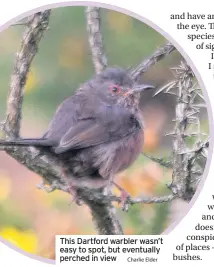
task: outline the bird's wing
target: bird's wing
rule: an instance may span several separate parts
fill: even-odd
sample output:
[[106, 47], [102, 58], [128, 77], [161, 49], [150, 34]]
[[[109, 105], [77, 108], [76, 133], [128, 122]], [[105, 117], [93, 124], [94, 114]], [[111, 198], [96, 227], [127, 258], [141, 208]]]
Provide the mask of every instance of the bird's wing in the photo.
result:
[[135, 131], [139, 130], [141, 127], [139, 123], [128, 109], [114, 105], [112, 106], [103, 106], [99, 108], [94, 117], [83, 118], [79, 120], [77, 124], [71, 127], [61, 139], [58, 146], [55, 149], [55, 153], [59, 154], [74, 149], [79, 149], [97, 145], [109, 142], [118, 140], [126, 136], [131, 134]]

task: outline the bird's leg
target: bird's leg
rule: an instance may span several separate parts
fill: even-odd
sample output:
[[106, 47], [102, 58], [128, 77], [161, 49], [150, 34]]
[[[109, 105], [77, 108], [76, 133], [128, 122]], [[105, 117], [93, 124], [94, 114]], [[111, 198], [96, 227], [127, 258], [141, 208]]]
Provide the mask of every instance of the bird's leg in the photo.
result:
[[128, 211], [129, 202], [130, 196], [128, 192], [123, 188], [114, 182], [112, 183], [120, 190], [121, 194], [120, 194], [122, 209], [126, 211]]
[[116, 186], [120, 191], [121, 192], [120, 196], [122, 208], [122, 210], [128, 211], [129, 203], [130, 196], [128, 192], [123, 188], [116, 183], [114, 181], [113, 177], [110, 177], [108, 184], [105, 189], [105, 194], [108, 195], [109, 195], [109, 192], [110, 194], [112, 188], [112, 184]]

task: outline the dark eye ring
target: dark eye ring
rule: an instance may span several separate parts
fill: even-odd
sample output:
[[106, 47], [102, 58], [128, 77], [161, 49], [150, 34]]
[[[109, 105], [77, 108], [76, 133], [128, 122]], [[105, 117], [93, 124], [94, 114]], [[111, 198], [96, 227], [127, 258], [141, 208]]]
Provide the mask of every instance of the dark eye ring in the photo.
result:
[[116, 93], [117, 93], [117, 94], [121, 92], [121, 88], [117, 85], [114, 85], [110, 87], [111, 92]]

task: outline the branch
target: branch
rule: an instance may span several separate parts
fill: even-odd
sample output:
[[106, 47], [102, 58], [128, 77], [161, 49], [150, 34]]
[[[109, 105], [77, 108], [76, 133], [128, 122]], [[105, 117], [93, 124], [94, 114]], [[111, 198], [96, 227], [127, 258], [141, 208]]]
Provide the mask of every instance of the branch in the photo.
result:
[[[36, 13], [29, 22], [27, 27], [24, 33], [20, 50], [17, 54], [11, 79], [10, 89], [8, 95], [6, 120], [2, 127], [6, 134], [11, 138], [15, 138], [19, 137], [21, 118], [21, 113], [25, 83], [27, 79], [27, 75], [33, 59], [37, 52], [39, 43], [44, 33], [48, 26], [50, 14], [50, 10], [47, 11]], [[46, 155], [41, 151], [32, 147], [1, 147], [1, 150], [4, 150], [20, 163], [24, 165], [29, 169], [42, 176], [46, 182], [52, 184], [52, 181], [58, 181], [62, 186], [66, 183], [61, 178], [61, 170], [56, 158]]]
[[92, 54], [92, 57], [96, 73], [99, 73], [103, 71], [107, 66], [107, 59], [105, 55], [104, 49], [103, 40], [101, 33], [100, 16], [100, 8], [94, 7], [87, 7], [85, 12], [86, 14], [87, 25], [88, 35], [89, 42]]
[[[117, 219], [113, 220], [112, 219], [112, 218], [116, 217], [115, 210], [116, 209], [111, 206], [105, 205], [98, 203], [89, 202], [88, 204], [90, 207], [91, 203], [93, 205], [92, 214], [94, 218], [98, 228], [99, 232], [109, 234], [114, 234], [115, 230], [119, 233], [123, 235], [123, 231], [118, 220]], [[128, 211], [129, 205], [132, 205], [138, 203], [144, 203], [148, 204], [155, 203], [160, 203], [169, 202], [176, 198], [177, 196], [172, 194], [172, 195], [165, 196], [161, 197], [151, 197], [141, 196], [137, 198], [128, 198], [126, 202], [124, 205], [123, 210]], [[119, 197], [117, 200], [118, 204], [119, 202], [120, 204], [121, 200]], [[102, 222], [100, 219], [101, 215], [103, 218]], [[103, 226], [103, 221], [106, 222]], [[114, 197], [115, 199], [115, 196], [111, 197], [113, 198]]]
[[[102, 201], [98, 202], [93, 200], [89, 200], [88, 195], [86, 198], [82, 196], [83, 199], [86, 204], [90, 207], [92, 214], [93, 220], [95, 224], [99, 234], [106, 235], [113, 235], [118, 234], [116, 235], [121, 235], [123, 234], [123, 230], [121, 225], [117, 217], [115, 208], [113, 207], [112, 202], [106, 203], [102, 203]], [[102, 196], [103, 198], [103, 193]]]
[[[32, 62], [38, 50], [39, 43], [44, 33], [48, 26], [50, 14], [50, 10], [37, 13], [31, 17], [31, 20], [28, 20], [28, 24], [24, 33], [20, 50], [17, 54], [11, 79], [10, 88], [8, 96], [6, 121], [1, 126], [8, 137], [13, 138], [19, 137], [21, 118], [21, 113], [25, 83], [26, 83], [28, 72]], [[40, 175], [44, 178], [46, 183], [52, 184], [54, 181], [65, 187], [65, 181], [61, 177], [61, 170], [58, 164], [57, 158], [45, 155], [42, 151], [32, 147], [11, 147], [1, 146], [0, 149], [5, 151], [18, 161], [29, 169]]]
[[187, 181], [190, 180], [190, 175], [188, 167], [189, 162], [188, 153], [180, 153], [188, 150], [185, 140], [185, 135], [187, 128], [188, 124], [187, 115], [189, 99], [189, 91], [191, 87], [192, 89], [193, 83], [193, 74], [187, 64], [183, 62], [177, 71], [177, 82], [175, 86], [177, 89], [178, 94], [177, 98], [176, 111], [176, 115], [174, 133], [175, 136], [173, 142], [173, 168], [172, 181], [171, 188], [173, 192], [179, 194], [180, 197], [187, 199], [190, 197], [186, 195], [187, 187]]
[[[99, 191], [95, 190], [87, 189], [89, 190], [84, 190], [80, 191], [81, 197], [87, 201], [89, 200], [89, 201], [93, 202], [93, 205], [108, 204], [109, 204], [113, 202], [120, 203], [122, 202], [122, 198], [115, 195], [110, 194], [106, 195]], [[131, 204], [132, 205], [142, 203], [148, 204], [153, 203], [160, 203], [172, 201], [174, 199], [178, 197], [178, 196], [174, 194], [169, 194], [171, 195], [161, 196], [149, 196], [141, 195], [137, 197], [133, 198], [132, 197], [128, 197], [126, 205], [127, 204]], [[43, 184], [38, 185], [38, 188], [48, 193], [49, 193], [57, 189], [64, 191], [69, 193], [69, 191], [68, 187], [67, 187], [56, 182], [56, 183], [51, 186], [52, 187], [48, 186], [48, 187]]]
[[[39, 43], [44, 33], [48, 26], [50, 14], [50, 10], [47, 11], [36, 13], [29, 22], [27, 27], [24, 33], [20, 50], [17, 54], [14, 66], [13, 75], [12, 73], [10, 88], [8, 96], [6, 122], [2, 126], [3, 129], [10, 138], [15, 138], [19, 137], [21, 118], [21, 113], [25, 82], [26, 84], [27, 77], [32, 61], [38, 50]], [[61, 171], [57, 163], [57, 159], [53, 157], [45, 155], [39, 150], [32, 147], [0, 147], [3, 149], [15, 159], [19, 162], [46, 179], [46, 181], [51, 183], [52, 180], [56, 180], [64, 184], [61, 180]]]
[[132, 77], [135, 81], [138, 81], [141, 75], [144, 73], [159, 61], [170, 54], [172, 52], [176, 49], [175, 48], [172, 44], [168, 43], [161, 47], [155, 51], [153, 55], [152, 55], [141, 63], [135, 68], [130, 72]]
[[[170, 186], [172, 192], [181, 198], [190, 201], [195, 191], [191, 186], [194, 179], [198, 181], [204, 171], [199, 165], [197, 168], [196, 159], [199, 155], [207, 154], [206, 149], [209, 145], [208, 141], [204, 142], [201, 141], [200, 123], [199, 114], [200, 108], [195, 103], [196, 96], [200, 96], [200, 91], [193, 82], [194, 80], [194, 75], [191, 69], [186, 62], [181, 62], [180, 66], [174, 69], [175, 80], [158, 90], [158, 93], [165, 90], [165, 93], [169, 93], [173, 90], [177, 92], [173, 93], [177, 96], [175, 125], [174, 130], [171, 134], [173, 137], [173, 167], [172, 182]], [[186, 138], [193, 137], [196, 139], [192, 149], [190, 148]], [[193, 132], [193, 125], [196, 125], [197, 130]], [[193, 175], [197, 176], [193, 179], [192, 179]]]
[[38, 49], [38, 45], [48, 24], [50, 14], [50, 10], [42, 12], [36, 13], [33, 17], [31, 21], [28, 25], [23, 37], [20, 51], [17, 54], [13, 71], [9, 92], [7, 104], [7, 108], [6, 121], [4, 126], [5, 130], [10, 136], [10, 138], [15, 138], [19, 137], [22, 104], [23, 100], [24, 88], [26, 81], [28, 72], [33, 59], [36, 54]]

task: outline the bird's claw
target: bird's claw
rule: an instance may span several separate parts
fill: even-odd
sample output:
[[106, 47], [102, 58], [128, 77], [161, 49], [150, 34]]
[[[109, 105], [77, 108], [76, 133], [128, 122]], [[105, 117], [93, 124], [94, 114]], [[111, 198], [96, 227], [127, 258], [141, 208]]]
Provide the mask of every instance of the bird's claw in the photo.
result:
[[121, 193], [120, 194], [120, 201], [122, 208], [123, 211], [128, 211], [130, 203], [130, 196], [128, 192], [126, 191], [120, 186], [114, 182], [112, 183], [119, 189]]
[[130, 196], [125, 190], [121, 190], [121, 194], [120, 196], [121, 200], [121, 204], [122, 210], [127, 212], [129, 208], [130, 202]]

